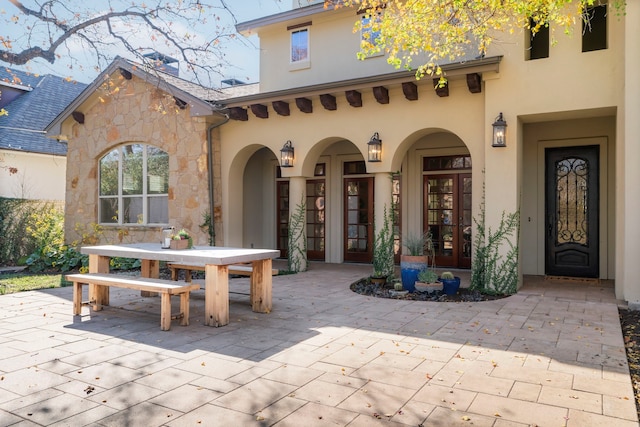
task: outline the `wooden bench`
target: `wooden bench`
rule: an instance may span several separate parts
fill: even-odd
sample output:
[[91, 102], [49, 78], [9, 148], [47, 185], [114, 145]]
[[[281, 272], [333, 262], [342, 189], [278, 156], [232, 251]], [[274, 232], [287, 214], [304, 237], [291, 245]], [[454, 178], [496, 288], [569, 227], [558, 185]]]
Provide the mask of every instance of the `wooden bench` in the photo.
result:
[[73, 283], [73, 312], [75, 316], [81, 314], [82, 298], [82, 286], [86, 284], [90, 285], [89, 297], [95, 311], [101, 310], [103, 305], [108, 305], [108, 293], [99, 291], [101, 287], [115, 287], [159, 293], [161, 297], [161, 330], [170, 330], [172, 317], [171, 312], [171, 295], [180, 295], [180, 307], [181, 313], [175, 317], [181, 319], [181, 325], [185, 326], [189, 325], [189, 291], [198, 290], [200, 285], [153, 278], [137, 277], [112, 274], [89, 273], [87, 274], [72, 274], [66, 275], [66, 280]]
[[[185, 282], [191, 282], [192, 276], [191, 271], [205, 271], [205, 264], [184, 262], [180, 263], [172, 262], [174, 263], [167, 263], [167, 268], [169, 268], [171, 272], [171, 276], [172, 280], [177, 281], [178, 279], [178, 273], [180, 269], [185, 271]], [[253, 267], [249, 264], [236, 264], [232, 265], [229, 265], [228, 273], [231, 274], [251, 277], [253, 273]], [[272, 275], [278, 275], [278, 269], [272, 269]]]

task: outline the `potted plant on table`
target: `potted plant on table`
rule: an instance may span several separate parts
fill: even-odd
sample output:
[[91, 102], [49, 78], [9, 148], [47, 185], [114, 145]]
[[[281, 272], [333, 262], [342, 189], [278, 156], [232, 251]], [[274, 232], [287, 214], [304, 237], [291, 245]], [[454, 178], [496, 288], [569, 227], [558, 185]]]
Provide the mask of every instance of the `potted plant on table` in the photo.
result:
[[440, 276], [439, 280], [443, 285], [443, 292], [447, 295], [455, 295], [458, 291], [460, 287], [460, 277], [454, 276], [453, 272], [445, 271]]
[[188, 249], [193, 247], [193, 240], [188, 231], [182, 229], [172, 236], [170, 244], [170, 249]]
[[410, 292], [415, 292], [415, 284], [421, 271], [428, 269], [429, 263], [429, 258], [433, 252], [433, 245], [431, 233], [428, 231], [421, 234], [408, 233], [403, 238], [403, 245], [409, 253], [401, 254], [401, 275], [404, 288]]

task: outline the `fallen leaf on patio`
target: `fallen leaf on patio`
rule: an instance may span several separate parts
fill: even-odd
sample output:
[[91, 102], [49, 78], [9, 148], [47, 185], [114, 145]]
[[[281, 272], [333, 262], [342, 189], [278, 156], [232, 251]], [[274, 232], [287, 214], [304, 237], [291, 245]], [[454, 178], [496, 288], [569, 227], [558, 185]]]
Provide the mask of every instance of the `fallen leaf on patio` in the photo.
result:
[[291, 397], [295, 397], [295, 393], [291, 393], [287, 396]]
[[87, 386], [84, 391], [87, 393], [85, 394], [89, 394], [95, 390], [96, 389], [92, 386]]
[[430, 380], [431, 378], [432, 380], [432, 377], [428, 372], [426, 375], [426, 378]]
[[386, 353], [384, 351], [380, 351], [380, 355], [384, 355]]
[[100, 377], [95, 377], [95, 380], [100, 380]]
[[575, 399], [579, 399], [579, 397], [574, 395], [572, 395], [568, 397], [571, 397], [569, 398]]
[[496, 412], [495, 414], [494, 412], [494, 416], [498, 417], [502, 417], [501, 416], [500, 414]]
[[201, 366], [205, 366], [205, 362], [203, 362], [202, 361]]
[[256, 419], [256, 421], [263, 421], [266, 419], [262, 416], [257, 416]]
[[383, 418], [377, 413], [374, 413], [373, 416], [375, 418], [379, 419]]
[[463, 416], [461, 419], [464, 421], [470, 421], [471, 418], [468, 416]]

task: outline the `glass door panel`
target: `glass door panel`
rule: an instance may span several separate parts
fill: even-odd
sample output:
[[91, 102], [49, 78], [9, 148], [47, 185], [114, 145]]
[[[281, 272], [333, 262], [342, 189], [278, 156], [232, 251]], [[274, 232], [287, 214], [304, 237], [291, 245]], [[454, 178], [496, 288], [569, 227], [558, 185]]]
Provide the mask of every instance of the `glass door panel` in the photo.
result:
[[344, 178], [345, 209], [344, 252], [344, 260], [354, 262], [371, 262], [372, 257], [373, 229], [373, 178]]
[[307, 256], [309, 260], [316, 260], [325, 261], [325, 179], [318, 179], [316, 180], [308, 180], [306, 186], [307, 232]]

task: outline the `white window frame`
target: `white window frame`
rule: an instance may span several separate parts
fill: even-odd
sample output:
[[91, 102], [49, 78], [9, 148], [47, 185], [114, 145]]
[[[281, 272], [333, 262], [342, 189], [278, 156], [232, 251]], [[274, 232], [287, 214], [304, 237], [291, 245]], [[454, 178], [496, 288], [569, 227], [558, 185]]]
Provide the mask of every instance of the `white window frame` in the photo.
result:
[[[289, 58], [289, 62], [290, 70], [295, 70], [302, 69], [310, 67], [310, 58], [311, 54], [310, 45], [311, 35], [309, 26], [302, 27], [291, 29], [289, 37], [290, 41]], [[297, 34], [302, 33], [306, 33], [306, 57], [300, 59], [294, 58], [294, 35]]]
[[[368, 25], [368, 22], [364, 22], [373, 19], [377, 21], [381, 20], [383, 12], [379, 10], [373, 15], [367, 15], [365, 14], [361, 16], [360, 38], [360, 42], [359, 47], [361, 49], [364, 42], [366, 41], [372, 43], [375, 39], [371, 40], [369, 34], [380, 34], [380, 31], [375, 32], [370, 28], [365, 28], [365, 25]], [[367, 55], [365, 59], [368, 58], [383, 56], [385, 52], [380, 52], [368, 55]]]
[[[152, 223], [148, 222], [149, 216], [149, 199], [160, 197], [164, 197], [168, 199], [168, 193], [158, 193], [148, 194], [148, 147], [159, 148], [153, 145], [137, 142], [121, 145], [106, 153], [98, 160], [98, 224], [107, 226], [111, 225], [126, 226], [165, 225], [168, 223]], [[123, 148], [131, 145], [139, 145], [143, 147], [142, 154], [143, 159], [142, 168], [142, 193], [134, 195], [123, 195], [124, 184], [123, 167], [124, 160], [123, 155]], [[118, 156], [118, 191], [117, 195], [100, 195], [100, 188], [102, 181], [101, 172], [102, 174], [101, 161], [115, 150], [117, 150]], [[142, 198], [142, 220], [138, 222], [124, 222], [122, 213], [120, 213], [124, 205], [124, 200], [128, 198]], [[118, 210], [117, 221], [113, 222], [103, 222], [101, 209], [102, 205], [102, 200], [117, 198]], [[166, 216], [168, 217], [168, 210]]]

